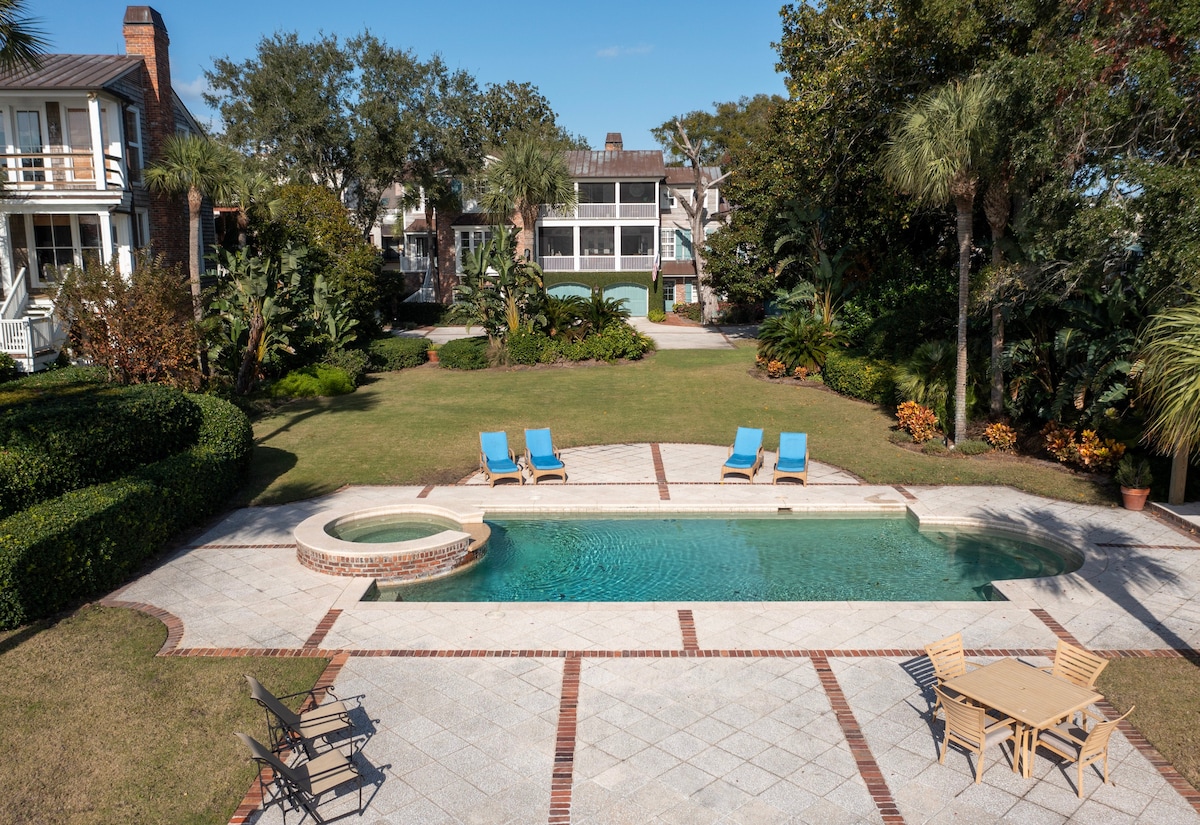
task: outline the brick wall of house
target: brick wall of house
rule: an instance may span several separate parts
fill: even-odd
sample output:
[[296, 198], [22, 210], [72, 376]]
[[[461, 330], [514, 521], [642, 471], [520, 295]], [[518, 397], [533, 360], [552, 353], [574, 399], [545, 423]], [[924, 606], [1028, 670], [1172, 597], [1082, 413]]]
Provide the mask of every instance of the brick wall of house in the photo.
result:
[[453, 303], [453, 291], [458, 282], [456, 271], [457, 251], [455, 247], [455, 235], [453, 221], [462, 214], [448, 211], [436, 215], [437, 269], [437, 293], [441, 302], [446, 304]]
[[[145, 60], [142, 79], [145, 116], [143, 140], [145, 149], [145, 161], [148, 165], [161, 157], [164, 143], [176, 130], [169, 60], [169, 37], [161, 15], [150, 6], [130, 6], [126, 9], [123, 32], [127, 54], [142, 56]], [[151, 246], [155, 253], [163, 255], [169, 262], [186, 264], [189, 256], [187, 206], [184, 197], [173, 197], [152, 193], [150, 199]]]

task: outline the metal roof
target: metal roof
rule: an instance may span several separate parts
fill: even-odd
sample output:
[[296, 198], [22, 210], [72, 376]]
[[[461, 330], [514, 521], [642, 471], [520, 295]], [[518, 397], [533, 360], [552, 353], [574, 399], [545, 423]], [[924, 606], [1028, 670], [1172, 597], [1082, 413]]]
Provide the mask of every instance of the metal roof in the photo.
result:
[[666, 171], [661, 150], [584, 151], [580, 150], [572, 150], [564, 153], [566, 163], [572, 177], [577, 179], [590, 178], [621, 178], [660, 179], [664, 177]]
[[[693, 172], [691, 167], [675, 166], [668, 166], [666, 170], [666, 180], [668, 184], [680, 186], [685, 185], [690, 186], [693, 182]], [[721, 167], [702, 167], [702, 173], [706, 181], [712, 181], [721, 176]]]
[[0, 72], [0, 90], [7, 91], [34, 90], [73, 90], [90, 91], [102, 88], [111, 82], [142, 65], [145, 58], [134, 55], [98, 55], [55, 54], [42, 56], [39, 68], [20, 68], [12, 72]]

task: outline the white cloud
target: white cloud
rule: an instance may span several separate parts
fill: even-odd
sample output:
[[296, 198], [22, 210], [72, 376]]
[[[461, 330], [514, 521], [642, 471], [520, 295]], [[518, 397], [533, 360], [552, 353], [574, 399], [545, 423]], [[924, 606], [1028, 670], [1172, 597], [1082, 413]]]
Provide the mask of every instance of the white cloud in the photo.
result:
[[612, 59], [634, 55], [640, 55], [647, 54], [653, 51], [653, 46], [649, 44], [640, 44], [635, 46], [624, 46], [614, 45], [601, 49], [596, 52], [597, 57]]
[[174, 89], [179, 96], [184, 99], [199, 100], [203, 93], [207, 92], [209, 88], [205, 75], [201, 75], [191, 82], [173, 82], [172, 84]]

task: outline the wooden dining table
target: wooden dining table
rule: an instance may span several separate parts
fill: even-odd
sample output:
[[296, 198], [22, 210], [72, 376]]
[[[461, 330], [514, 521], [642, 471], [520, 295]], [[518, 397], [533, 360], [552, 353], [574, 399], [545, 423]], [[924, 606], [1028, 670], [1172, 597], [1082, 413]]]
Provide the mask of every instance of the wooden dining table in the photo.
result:
[[1038, 733], [1103, 699], [1093, 688], [1080, 686], [1013, 659], [1005, 658], [946, 681], [944, 686], [977, 703], [1014, 719], [1023, 729], [1024, 735], [1017, 738], [1026, 743], [1017, 749], [1017, 756], [1025, 778], [1030, 777]]

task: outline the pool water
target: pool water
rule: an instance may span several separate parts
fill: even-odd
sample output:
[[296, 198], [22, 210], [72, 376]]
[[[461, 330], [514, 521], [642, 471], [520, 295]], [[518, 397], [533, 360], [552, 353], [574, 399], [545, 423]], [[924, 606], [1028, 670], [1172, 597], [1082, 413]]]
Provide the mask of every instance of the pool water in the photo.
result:
[[449, 530], [461, 530], [460, 525], [447, 519], [417, 514], [386, 514], [375, 516], [358, 517], [342, 520], [327, 526], [326, 530], [331, 536], [345, 541], [365, 543], [380, 543], [399, 542], [425, 538]]
[[368, 599], [439, 602], [532, 601], [793, 601], [864, 600], [891, 601], [981, 601], [1000, 598], [989, 585], [994, 580], [1058, 575], [1078, 568], [1083, 561], [1034, 544], [1001, 537], [953, 531], [921, 532], [905, 517], [843, 518], [781, 515], [762, 517], [597, 518], [553, 518], [488, 520], [493, 532], [481, 562], [442, 579], [371, 589]]

